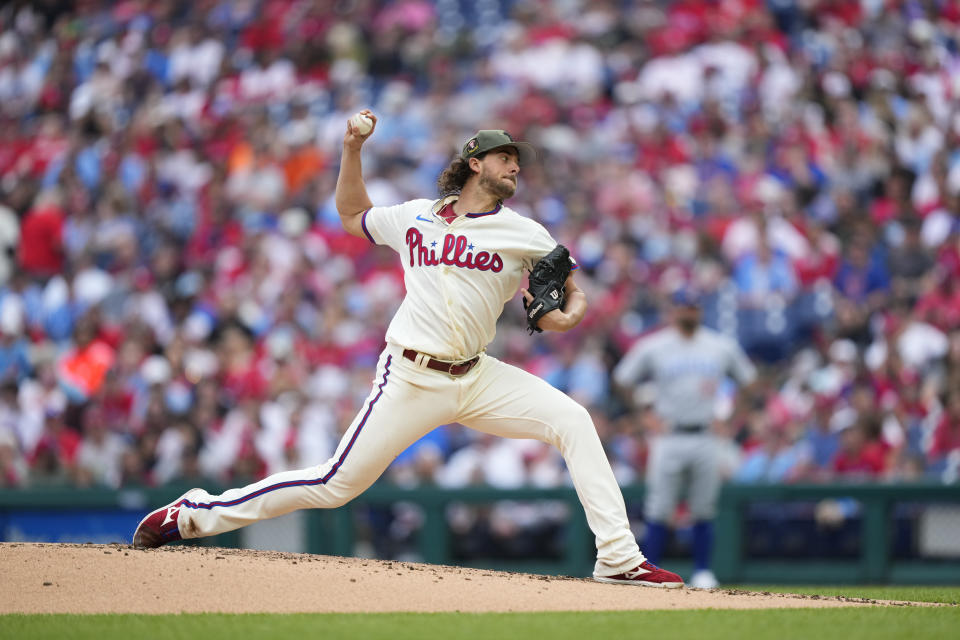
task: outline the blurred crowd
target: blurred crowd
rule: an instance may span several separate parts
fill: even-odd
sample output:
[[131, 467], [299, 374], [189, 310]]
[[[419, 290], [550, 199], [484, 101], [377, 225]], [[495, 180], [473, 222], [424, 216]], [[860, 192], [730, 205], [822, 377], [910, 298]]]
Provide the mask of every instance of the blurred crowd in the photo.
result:
[[[397, 256], [343, 233], [333, 202], [341, 138], [349, 115], [368, 106], [381, 118], [365, 149], [365, 174], [372, 201], [385, 205], [436, 194], [435, 178], [476, 128], [503, 128], [541, 148], [542, 164], [524, 168], [513, 208], [543, 223], [577, 257], [591, 308], [582, 328], [569, 334], [527, 337], [518, 302], [508, 304], [490, 352], [541, 376], [589, 407], [620, 481], [642, 480], [648, 434], [657, 427], [645, 386], [628, 392], [631, 402], [610, 385], [610, 370], [634, 341], [666, 319], [670, 293], [688, 283], [704, 294], [704, 321], [738, 338], [762, 369], [762, 382], [745, 398], [721, 388], [716, 409], [731, 481], [750, 483], [856, 480], [957, 482], [960, 456], [960, 4], [946, 0], [600, 0], [329, 0], [33, 0], [0, 6], [0, 486], [119, 486], [201, 482], [232, 485], [325, 461], [367, 395], [387, 324], [404, 293]], [[393, 463], [385, 480], [405, 485], [558, 486], [568, 482], [559, 454], [541, 443], [496, 439], [450, 424], [427, 437]], [[508, 529], [551, 519], [546, 505], [489, 525]]]

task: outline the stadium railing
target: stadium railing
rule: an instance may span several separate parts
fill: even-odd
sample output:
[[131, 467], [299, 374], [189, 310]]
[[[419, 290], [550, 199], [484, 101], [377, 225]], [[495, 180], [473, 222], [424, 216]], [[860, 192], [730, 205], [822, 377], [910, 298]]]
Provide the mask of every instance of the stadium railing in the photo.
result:
[[[932, 484], [726, 485], [722, 491], [716, 530], [715, 572], [722, 583], [960, 584], [960, 487]], [[481, 486], [453, 490], [434, 487], [406, 488], [376, 484], [346, 506], [333, 510], [308, 510], [281, 527], [303, 529], [295, 532], [300, 551], [345, 556], [357, 555], [359, 539], [369, 536], [371, 510], [388, 510], [402, 503], [419, 511], [419, 527], [407, 542], [411, 547], [404, 556], [426, 562], [559, 575], [589, 576], [594, 562], [593, 539], [572, 488], [523, 488], [504, 490]], [[50, 542], [126, 542], [140, 517], [190, 488], [167, 487], [112, 490], [63, 488], [0, 489], [0, 540]], [[520, 503], [558, 502], [566, 506], [567, 519], [559, 527], [552, 553], [535, 554], [531, 558], [465, 557], [456, 551], [456, 536], [448, 524], [448, 509], [453, 505], [488, 506], [505, 501]], [[683, 524], [676, 531], [664, 563], [683, 572], [690, 568]], [[643, 486], [636, 485], [623, 488], [628, 509], [641, 537]], [[238, 547], [250, 545], [245, 529], [197, 541], [196, 545]], [[276, 527], [266, 538], [279, 544]]]

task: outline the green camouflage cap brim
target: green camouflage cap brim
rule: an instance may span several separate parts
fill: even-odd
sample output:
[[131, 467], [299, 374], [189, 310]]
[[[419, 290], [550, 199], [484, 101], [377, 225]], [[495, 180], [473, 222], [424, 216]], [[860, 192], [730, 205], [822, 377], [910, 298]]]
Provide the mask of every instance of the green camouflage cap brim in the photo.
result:
[[515, 148], [518, 154], [520, 166], [524, 166], [536, 162], [538, 155], [535, 148], [530, 143], [514, 140], [505, 130], [479, 130], [463, 146], [460, 157], [464, 160], [471, 158], [500, 147], [509, 146]]

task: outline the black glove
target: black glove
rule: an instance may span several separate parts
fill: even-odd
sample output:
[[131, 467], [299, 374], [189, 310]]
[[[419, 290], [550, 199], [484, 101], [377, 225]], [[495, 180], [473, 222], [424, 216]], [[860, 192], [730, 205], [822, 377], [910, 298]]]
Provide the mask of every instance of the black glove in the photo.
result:
[[563, 309], [565, 298], [565, 282], [571, 270], [571, 264], [569, 250], [559, 243], [553, 250], [543, 257], [535, 264], [530, 272], [528, 290], [533, 298], [529, 303], [523, 296], [522, 301], [530, 334], [543, 331], [536, 325], [544, 315], [556, 309]]

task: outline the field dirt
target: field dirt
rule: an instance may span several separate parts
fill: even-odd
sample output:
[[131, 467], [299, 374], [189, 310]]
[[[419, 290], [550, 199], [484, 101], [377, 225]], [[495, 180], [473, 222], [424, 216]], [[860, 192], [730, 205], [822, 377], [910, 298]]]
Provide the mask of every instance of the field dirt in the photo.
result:
[[545, 576], [403, 562], [258, 551], [178, 546], [138, 551], [127, 545], [1, 543], [0, 548], [0, 613], [138, 613], [153, 614], [211, 612], [238, 613], [271, 612], [520, 612], [543, 611], [800, 608], [907, 604], [848, 598], [789, 595], [726, 590], [661, 589], [597, 583], [589, 579]]

